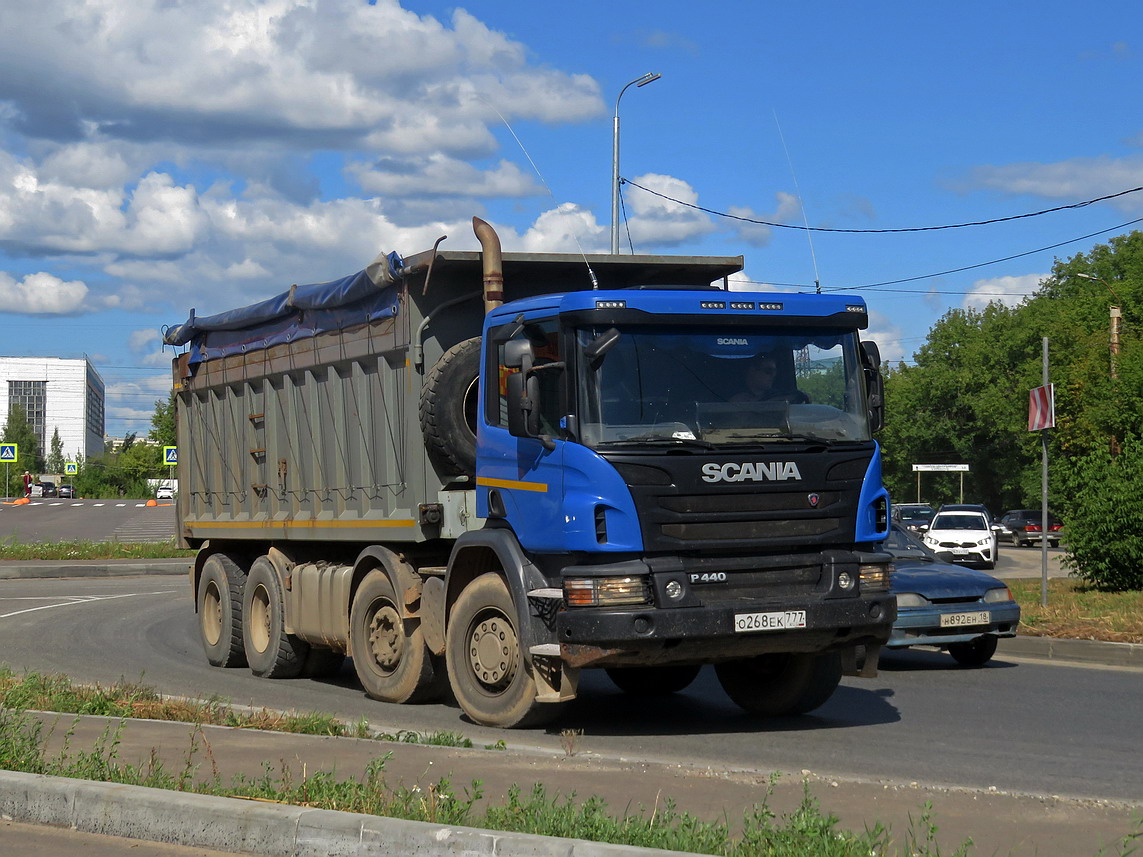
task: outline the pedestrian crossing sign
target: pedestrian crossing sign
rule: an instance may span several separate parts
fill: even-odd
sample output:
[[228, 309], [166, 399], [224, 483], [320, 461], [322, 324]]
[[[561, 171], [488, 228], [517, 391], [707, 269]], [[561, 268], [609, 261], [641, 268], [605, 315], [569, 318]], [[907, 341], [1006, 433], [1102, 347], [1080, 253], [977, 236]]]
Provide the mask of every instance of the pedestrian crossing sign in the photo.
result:
[[176, 466], [178, 457], [177, 454], [177, 446], [163, 446], [163, 462], [164, 466]]
[[0, 462], [16, 462], [18, 459], [18, 444], [10, 443], [0, 444]]
[[77, 463], [73, 462], [65, 462], [64, 471], [65, 475], [72, 476], [77, 475], [78, 471], [78, 467]]

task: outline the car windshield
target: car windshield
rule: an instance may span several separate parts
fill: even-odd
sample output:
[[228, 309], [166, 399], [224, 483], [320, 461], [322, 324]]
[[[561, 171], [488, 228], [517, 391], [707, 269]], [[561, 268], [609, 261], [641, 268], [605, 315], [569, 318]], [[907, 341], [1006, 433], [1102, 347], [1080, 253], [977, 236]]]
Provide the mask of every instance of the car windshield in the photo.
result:
[[934, 513], [933, 509], [903, 509], [899, 511], [899, 519], [903, 521], [927, 521], [933, 517]]
[[988, 527], [983, 515], [966, 513], [944, 513], [936, 516], [931, 525], [931, 530], [987, 530]]
[[881, 547], [896, 558], [928, 562], [937, 561], [937, 557], [917, 539], [906, 531], [899, 527], [893, 526], [888, 537]]
[[[578, 418], [580, 441], [595, 448], [652, 445], [698, 445], [704, 448], [755, 445], [764, 442], [864, 442], [870, 440], [863, 370], [859, 361], [857, 332], [807, 328], [686, 327], [626, 325], [615, 328], [582, 328], [576, 332], [581, 353], [578, 383]], [[593, 345], [617, 333], [618, 337], [601, 353], [593, 353]]]

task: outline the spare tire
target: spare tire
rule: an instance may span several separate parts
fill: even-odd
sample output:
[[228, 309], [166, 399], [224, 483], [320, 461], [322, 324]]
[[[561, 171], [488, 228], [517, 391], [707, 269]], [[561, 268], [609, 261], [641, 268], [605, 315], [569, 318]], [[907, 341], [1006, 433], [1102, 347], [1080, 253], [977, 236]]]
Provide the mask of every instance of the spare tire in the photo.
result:
[[476, 431], [479, 403], [478, 390], [481, 338], [475, 337], [456, 344], [445, 352], [428, 373], [420, 395], [419, 410], [420, 422], [430, 456], [437, 466], [448, 474], [474, 477], [476, 468]]

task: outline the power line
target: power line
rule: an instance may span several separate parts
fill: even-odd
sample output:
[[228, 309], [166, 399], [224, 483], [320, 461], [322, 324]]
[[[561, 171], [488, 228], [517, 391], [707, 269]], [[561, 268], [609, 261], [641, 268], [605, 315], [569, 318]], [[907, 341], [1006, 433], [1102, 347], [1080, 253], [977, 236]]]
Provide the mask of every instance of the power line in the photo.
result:
[[876, 229], [862, 229], [815, 227], [761, 220], [723, 212], [673, 198], [625, 178], [620, 178], [620, 184], [627, 184], [670, 202], [719, 217], [770, 227], [812, 232], [863, 234], [907, 233], [955, 229], [987, 225], [1034, 217], [1065, 210], [1078, 209], [1100, 202], [1143, 191], [1143, 186], [1133, 188], [1089, 200], [1011, 216], [961, 223], [919, 227]]

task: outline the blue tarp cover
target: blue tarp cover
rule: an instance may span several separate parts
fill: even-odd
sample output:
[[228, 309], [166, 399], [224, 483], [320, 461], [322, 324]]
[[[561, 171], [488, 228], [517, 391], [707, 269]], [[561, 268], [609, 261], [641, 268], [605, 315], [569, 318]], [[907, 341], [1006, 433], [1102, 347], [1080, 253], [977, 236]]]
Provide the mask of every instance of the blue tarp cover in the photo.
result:
[[163, 339], [166, 344], [177, 346], [189, 344], [191, 364], [227, 355], [251, 351], [395, 316], [398, 310], [398, 281], [403, 263], [399, 254], [391, 253], [377, 259], [364, 270], [330, 282], [292, 287], [289, 291], [258, 303], [206, 317], [195, 317], [193, 308], [187, 322], [165, 329]]

